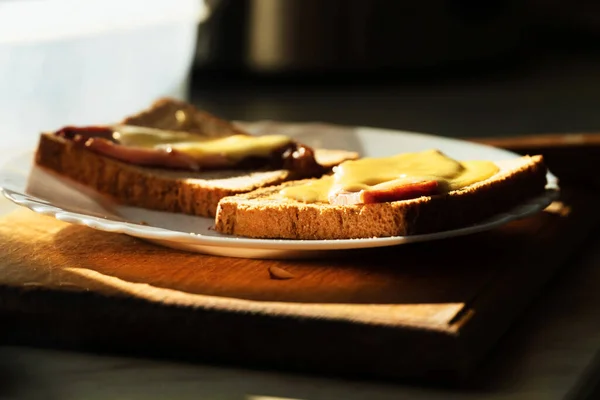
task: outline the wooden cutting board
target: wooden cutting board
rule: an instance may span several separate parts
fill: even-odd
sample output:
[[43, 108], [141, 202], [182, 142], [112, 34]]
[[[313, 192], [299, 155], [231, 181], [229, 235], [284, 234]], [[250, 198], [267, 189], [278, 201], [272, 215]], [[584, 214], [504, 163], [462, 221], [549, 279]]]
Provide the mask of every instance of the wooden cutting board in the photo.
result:
[[460, 378], [467, 375], [525, 306], [596, 224], [599, 218], [593, 195], [579, 192], [570, 194], [546, 212], [490, 232], [449, 240], [382, 249], [345, 252], [344, 257], [322, 260], [284, 261], [249, 260], [184, 253], [164, 249], [124, 235], [107, 233], [67, 224], [22, 209], [0, 220], [0, 306], [12, 329], [11, 341], [177, 356], [317, 372], [399, 377]]
[[0, 312], [10, 328], [3, 333], [7, 342], [125, 352], [313, 372], [396, 378], [461, 379], [467, 377], [558, 268], [567, 265], [600, 219], [596, 204], [599, 194], [581, 189], [566, 189], [560, 200], [542, 213], [489, 232], [448, 240], [378, 249], [347, 251], [327, 259], [294, 261], [254, 260], [208, 256], [168, 250], [125, 235], [108, 233], [68, 224], [21, 209], [0, 220]]

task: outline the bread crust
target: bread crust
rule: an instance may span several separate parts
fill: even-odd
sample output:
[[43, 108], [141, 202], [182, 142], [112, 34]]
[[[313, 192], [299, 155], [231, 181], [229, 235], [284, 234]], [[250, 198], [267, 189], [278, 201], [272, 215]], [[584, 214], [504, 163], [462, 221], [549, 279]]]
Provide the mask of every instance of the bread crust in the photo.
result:
[[425, 196], [411, 200], [373, 204], [346, 206], [335, 206], [328, 204], [308, 204], [281, 197], [278, 193], [282, 188], [303, 183], [309, 180], [285, 183], [279, 186], [260, 189], [249, 193], [222, 199], [218, 206], [216, 218], [216, 229], [219, 233], [259, 238], [298, 239], [308, 240], [365, 238], [413, 235], [437, 232], [467, 226], [512, 208], [545, 190], [547, 169], [541, 156], [526, 157], [509, 161], [515, 165], [489, 179], [450, 193], [438, 196]]
[[[142, 167], [121, 162], [93, 152], [68, 140], [46, 133], [41, 135], [34, 162], [39, 166], [83, 184], [119, 203], [155, 210], [188, 214], [197, 216], [214, 217], [219, 200], [224, 197], [247, 192], [270, 185], [277, 185], [288, 180], [307, 177], [297, 175], [287, 170], [273, 170], [253, 171], [233, 170], [198, 172], [179, 171]], [[347, 157], [356, 158], [355, 153], [340, 152], [340, 162]], [[331, 157], [333, 151], [328, 151], [327, 155]]]

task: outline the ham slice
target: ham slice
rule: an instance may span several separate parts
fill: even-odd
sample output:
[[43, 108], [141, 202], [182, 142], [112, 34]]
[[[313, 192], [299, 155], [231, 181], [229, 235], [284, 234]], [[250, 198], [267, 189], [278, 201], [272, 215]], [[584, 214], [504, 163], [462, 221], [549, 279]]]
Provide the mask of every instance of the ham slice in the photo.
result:
[[[124, 162], [138, 165], [185, 169], [196, 171], [200, 169], [200, 165], [197, 161], [185, 154], [168, 149], [158, 149], [124, 146], [119, 144], [117, 140], [113, 137], [113, 128], [100, 126], [86, 127], [77, 127], [70, 126], [62, 128], [55, 134], [85, 147], [94, 152]], [[214, 161], [223, 164], [223, 160], [215, 160]], [[206, 160], [210, 162], [214, 160]]]
[[127, 163], [142, 166], [197, 171], [207, 169], [254, 169], [264, 167], [301, 171], [308, 176], [323, 173], [325, 169], [316, 162], [314, 152], [311, 148], [292, 141], [280, 148], [273, 150], [268, 157], [247, 157], [238, 161], [232, 160], [221, 154], [212, 154], [197, 158], [171, 148], [168, 146], [159, 148], [130, 146], [121, 144], [115, 137], [113, 128], [104, 126], [77, 127], [67, 126], [56, 132], [56, 135], [75, 142], [98, 154]]
[[[113, 127], [101, 126], [79, 127], [67, 126], [55, 134], [80, 144], [92, 151], [117, 160], [135, 165], [196, 171], [204, 169], [255, 169], [265, 167], [301, 171], [300, 176], [309, 176], [324, 173], [324, 168], [316, 160], [313, 150], [309, 147], [292, 141], [286, 145], [274, 150], [266, 157], [247, 157], [241, 160], [230, 160], [224, 155], [218, 154], [195, 157], [167, 146], [163, 148], [142, 147], [126, 145], [115, 138]], [[149, 128], [156, 130], [184, 132], [211, 138], [216, 138], [234, 135], [250, 135], [242, 129], [227, 121], [201, 110], [190, 104], [169, 98], [162, 98], [153, 103], [150, 108], [125, 118], [119, 125], [125, 125]]]
[[[178, 152], [169, 148], [165, 149], [158, 149], [146, 148], [123, 146], [102, 138], [90, 138], [85, 142], [85, 146], [92, 151], [123, 162], [144, 166], [162, 167], [180, 169], [188, 169], [193, 171], [197, 171], [201, 169], [200, 163], [196, 160], [184, 153]], [[215, 160], [216, 163], [224, 164], [221, 160]], [[202, 160], [209, 165], [211, 160]], [[226, 161], [225, 157], [220, 157]]]
[[361, 204], [381, 203], [388, 202], [405, 200], [417, 198], [423, 196], [430, 196], [440, 193], [440, 184], [436, 181], [421, 181], [400, 185], [395, 187], [382, 189], [369, 189], [352, 192], [341, 192], [335, 193], [329, 196], [329, 202], [334, 205], [341, 206]]

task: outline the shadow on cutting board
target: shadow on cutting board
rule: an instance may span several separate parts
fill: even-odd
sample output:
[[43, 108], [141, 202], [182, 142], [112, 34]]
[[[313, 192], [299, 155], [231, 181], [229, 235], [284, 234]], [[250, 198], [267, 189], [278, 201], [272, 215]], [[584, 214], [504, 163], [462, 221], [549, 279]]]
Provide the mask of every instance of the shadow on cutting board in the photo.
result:
[[[560, 216], [544, 212], [525, 221], [518, 222], [492, 232], [449, 240], [380, 249], [345, 252], [338, 258], [293, 261], [255, 260], [209, 256], [175, 251], [158, 247], [130, 237], [97, 231], [78, 226], [67, 226], [55, 234], [53, 246], [61, 268], [88, 280], [88, 285], [111, 285], [111, 279], [140, 284], [187, 293], [252, 300], [313, 303], [378, 304], [426, 304], [467, 302], [500, 271], [516, 267], [515, 257], [523, 257], [524, 238]], [[293, 279], [270, 279], [269, 267], [278, 267], [293, 275]]]

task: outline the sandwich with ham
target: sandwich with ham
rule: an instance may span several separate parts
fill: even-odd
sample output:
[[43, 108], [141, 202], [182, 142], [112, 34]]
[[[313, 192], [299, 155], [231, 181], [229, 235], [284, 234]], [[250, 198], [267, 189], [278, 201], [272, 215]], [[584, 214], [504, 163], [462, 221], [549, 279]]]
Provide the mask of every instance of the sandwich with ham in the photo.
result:
[[312, 148], [284, 135], [252, 135], [230, 122], [217, 117], [190, 104], [169, 98], [156, 100], [150, 107], [115, 124], [103, 126], [67, 126], [55, 132], [48, 132], [41, 135], [35, 157], [36, 164], [40, 167], [83, 184], [119, 203], [150, 209], [208, 217], [214, 217], [218, 202], [224, 197], [243, 193], [292, 180], [319, 177], [327, 173], [336, 165], [345, 160], [359, 158], [356, 152]]
[[547, 184], [547, 171], [542, 156], [525, 156], [498, 162], [483, 160], [458, 161], [435, 149], [414, 153], [401, 153], [391, 157], [371, 158], [344, 161], [333, 169], [333, 173], [322, 177], [284, 183], [280, 185], [256, 190], [252, 192], [222, 199], [219, 204], [216, 216], [216, 230], [224, 234], [257, 238], [319, 240], [401, 236], [434, 233], [468, 226], [500, 213], [505, 212], [544, 192]]
[[467, 226], [508, 210], [545, 191], [547, 170], [541, 155], [525, 156], [498, 162], [483, 160], [456, 160], [436, 149], [414, 153], [399, 153], [392, 157], [360, 158], [356, 152], [313, 148], [282, 134], [252, 135], [236, 125], [183, 102], [171, 99], [159, 99], [148, 108], [115, 124], [103, 126], [67, 127], [41, 135], [35, 158], [36, 164], [44, 169], [84, 184], [119, 203], [150, 209], [214, 218], [216, 231], [222, 234], [256, 238], [314, 240], [325, 239], [351, 239], [413, 235], [438, 232]]

